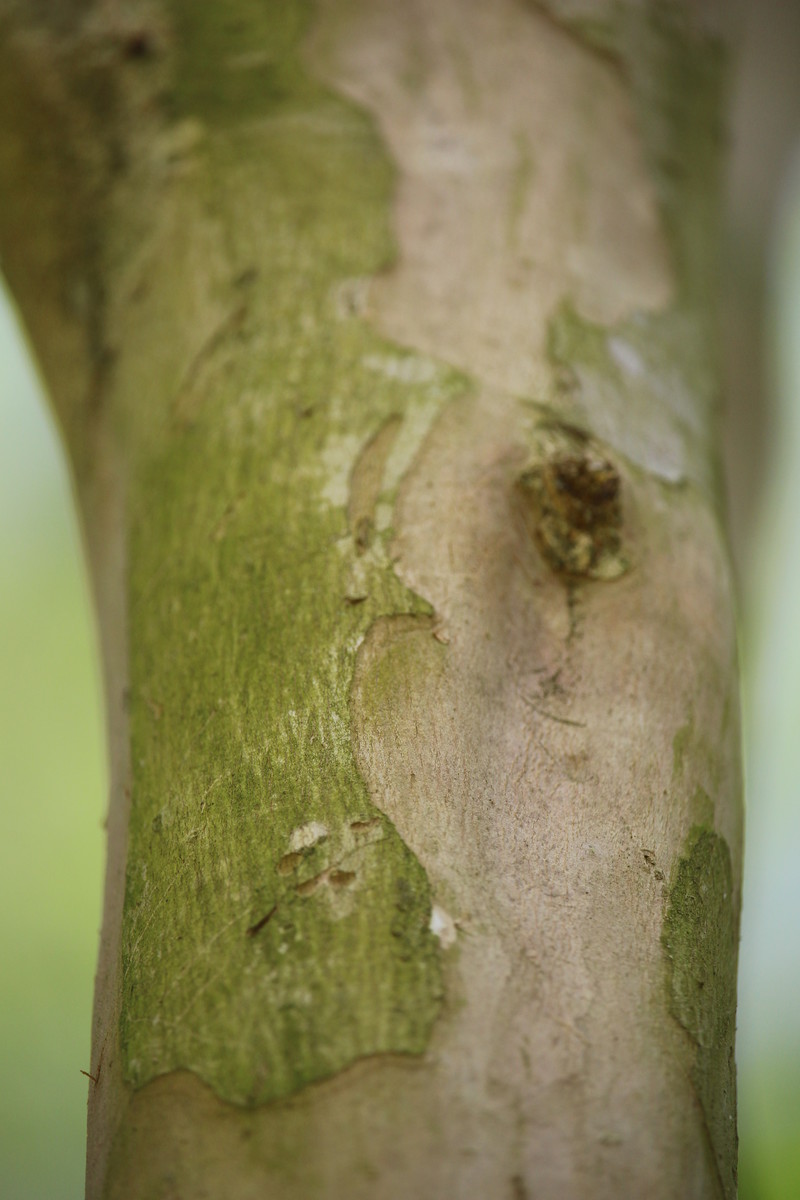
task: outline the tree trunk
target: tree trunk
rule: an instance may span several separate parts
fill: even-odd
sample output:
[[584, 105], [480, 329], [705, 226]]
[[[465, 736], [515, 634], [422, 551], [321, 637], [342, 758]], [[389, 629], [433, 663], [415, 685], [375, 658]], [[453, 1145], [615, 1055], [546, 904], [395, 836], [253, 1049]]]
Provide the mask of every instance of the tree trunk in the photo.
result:
[[734, 1009], [742, 837], [734, 615], [718, 494], [714, 317], [722, 54], [718, 33], [702, 4], [387, 0], [166, 0], [121, 8], [97, 0], [0, 2], [0, 247], [69, 445], [95, 583], [106, 674], [112, 766], [108, 874], [94, 1025], [88, 1161], [89, 1197], [368, 1198], [734, 1197], [736, 1189]]

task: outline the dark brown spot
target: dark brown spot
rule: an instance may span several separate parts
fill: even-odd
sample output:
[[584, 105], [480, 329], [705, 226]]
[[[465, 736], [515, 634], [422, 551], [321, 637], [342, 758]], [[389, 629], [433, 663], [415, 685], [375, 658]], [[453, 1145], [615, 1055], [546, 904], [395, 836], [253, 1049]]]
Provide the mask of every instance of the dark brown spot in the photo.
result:
[[542, 473], [550, 504], [561, 512], [565, 520], [578, 529], [591, 530], [602, 524], [619, 523], [619, 477], [613, 466], [606, 460], [583, 457], [565, 457], [545, 465]]
[[367, 516], [362, 516], [356, 521], [354, 529], [354, 540], [357, 554], [364, 553], [369, 546], [371, 540], [373, 528], [373, 523], [371, 517]]
[[234, 277], [233, 282], [234, 286], [241, 287], [247, 287], [255, 283], [258, 278], [258, 270], [255, 266], [251, 265], [241, 271]]
[[517, 1174], [512, 1177], [510, 1181], [511, 1185], [511, 1194], [512, 1200], [527, 1200], [527, 1193], [524, 1182], [521, 1175]]
[[366, 832], [380, 825], [380, 818], [375, 817], [371, 819], [357, 820], [350, 822], [350, 829], [356, 833]]
[[327, 881], [328, 872], [325, 871], [297, 885], [296, 890], [297, 894], [303, 897], [309, 896], [315, 893], [322, 884]]
[[277, 905], [273, 905], [266, 915], [246, 930], [247, 936], [252, 937], [256, 935], [261, 929], [265, 927], [277, 910]]
[[330, 872], [328, 879], [330, 885], [337, 888], [349, 886], [356, 877], [355, 872], [337, 869]]
[[533, 535], [544, 558], [552, 569], [567, 576], [595, 578], [613, 578], [624, 572], [625, 564], [619, 556], [622, 518], [620, 499], [621, 480], [618, 472], [610, 461], [573, 439], [568, 452], [554, 455], [519, 476], [518, 485], [526, 500], [526, 521], [531, 521]]
[[122, 44], [123, 56], [129, 60], [142, 60], [151, 57], [154, 52], [154, 40], [152, 36], [147, 30], [139, 29], [127, 34]]

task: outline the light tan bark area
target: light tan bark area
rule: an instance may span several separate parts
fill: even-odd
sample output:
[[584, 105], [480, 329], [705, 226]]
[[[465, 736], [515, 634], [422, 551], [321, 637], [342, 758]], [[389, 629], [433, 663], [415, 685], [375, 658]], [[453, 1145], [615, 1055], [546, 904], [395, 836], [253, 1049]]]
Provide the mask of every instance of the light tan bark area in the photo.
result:
[[[450, 984], [458, 1004], [448, 1019], [436, 1076], [445, 1110], [465, 1109], [458, 1126], [502, 1163], [515, 1162], [531, 1196], [582, 1195], [594, 1179], [594, 1194], [714, 1195], [704, 1134], [687, 1072], [683, 1031], [664, 1017], [663, 885], [691, 824], [711, 819], [702, 799], [675, 772], [674, 737], [692, 710], [702, 714], [692, 733], [711, 746], [711, 762], [692, 781], [717, 797], [717, 824], [737, 848], [736, 776], [720, 779], [714, 767], [717, 751], [737, 735], [724, 679], [732, 641], [724, 557], [706, 554], [717, 538], [712, 522], [688, 496], [665, 505], [661, 483], [626, 475], [623, 529], [632, 570], [619, 581], [568, 586], [552, 574], [531, 545], [514, 506], [513, 479], [523, 453], [526, 415], [518, 402], [482, 392], [466, 409], [450, 410], [432, 435], [398, 503], [400, 575], [433, 601], [447, 645], [444, 660], [418, 629], [390, 622], [373, 630], [358, 660], [356, 692], [360, 765], [377, 800], [428, 870], [434, 896], [459, 931]], [[503, 1128], [524, 1130], [497, 1153], [497, 1134], [486, 1136], [490, 1112]], [[501, 1194], [499, 1177], [486, 1194]]]
[[311, 53], [314, 67], [374, 114], [398, 168], [396, 228], [400, 251], [398, 266], [371, 286], [369, 311], [377, 326], [392, 338], [462, 366], [494, 387], [541, 396], [549, 394], [552, 380], [544, 358], [546, 326], [558, 302], [568, 295], [585, 318], [612, 326], [634, 311], [666, 307], [673, 290], [652, 182], [646, 171], [630, 97], [614, 65], [582, 46], [543, 15], [512, 0], [483, 5], [475, 0], [416, 0], [399, 6], [388, 0], [348, 5], [346, 22], [338, 4], [323, 2]]
[[[681, 1055], [682, 1031], [676, 1027], [654, 1034], [664, 1002], [663, 883], [692, 823], [712, 819], [739, 859], [738, 772], [721, 779], [714, 760], [736, 763], [736, 698], [724, 681], [732, 678], [729, 580], [714, 521], [697, 498], [623, 469], [623, 551], [632, 562], [629, 575], [610, 585], [564, 583], [543, 565], [520, 523], [513, 481], [530, 456], [535, 411], [507, 393], [552, 397], [554, 373], [545, 353], [547, 321], [566, 296], [588, 320], [610, 327], [634, 311], [667, 307], [672, 290], [655, 198], [646, 172], [629, 99], [613, 66], [567, 38], [544, 17], [511, 3], [364, 4], [337, 38], [333, 82], [374, 111], [398, 164], [399, 266], [374, 284], [369, 312], [391, 337], [464, 367], [488, 385], [442, 418], [406, 481], [395, 514], [397, 566], [404, 581], [434, 604], [446, 655], [431, 650], [424, 631], [390, 620], [374, 628], [359, 656], [355, 698], [360, 766], [375, 796], [429, 872], [443, 928], [459, 930], [452, 985], [461, 1005], [450, 1020], [436, 1074], [442, 1106], [462, 1113], [467, 1145], [496, 1144], [486, 1116], [503, 1112], [502, 1126], [526, 1131], [499, 1153], [535, 1196], [581, 1194], [594, 1178], [598, 1194], [708, 1195], [710, 1158]], [[696, 712], [692, 736], [709, 747], [709, 762], [691, 783], [677, 777], [673, 740]], [[716, 812], [702, 811], [707, 792], [716, 797]]]

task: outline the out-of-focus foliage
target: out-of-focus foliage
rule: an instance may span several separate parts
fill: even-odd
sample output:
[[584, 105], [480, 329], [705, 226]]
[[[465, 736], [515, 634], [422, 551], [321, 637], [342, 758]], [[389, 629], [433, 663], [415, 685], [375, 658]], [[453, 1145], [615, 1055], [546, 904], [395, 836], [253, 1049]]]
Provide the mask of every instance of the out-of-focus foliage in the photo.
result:
[[744, 645], [748, 811], [740, 979], [739, 1044], [742, 1157], [741, 1200], [787, 1200], [800, 1195], [800, 869], [800, 519], [800, 146], [794, 169], [788, 179], [774, 237], [767, 316], [776, 405], [775, 434], [758, 532], [751, 551]]
[[74, 1200], [83, 1194], [86, 1092], [89, 1082], [79, 1071], [88, 1068], [91, 1000], [101, 901], [105, 761], [94, 635], [75, 519], [62, 455], [9, 309], [0, 295], [0, 732], [0, 1143], [0, 1194], [7, 1200]]

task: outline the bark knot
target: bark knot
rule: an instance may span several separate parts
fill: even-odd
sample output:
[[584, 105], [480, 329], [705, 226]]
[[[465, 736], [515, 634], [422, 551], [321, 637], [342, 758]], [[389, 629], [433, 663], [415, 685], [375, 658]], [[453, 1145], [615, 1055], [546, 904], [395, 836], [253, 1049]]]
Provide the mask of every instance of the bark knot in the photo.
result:
[[522, 499], [526, 522], [545, 561], [557, 573], [574, 578], [609, 580], [619, 577], [629, 566], [621, 551], [622, 537], [621, 477], [616, 467], [583, 432], [560, 426], [553, 437], [544, 438], [536, 462], [527, 466], [517, 478], [517, 487]]

